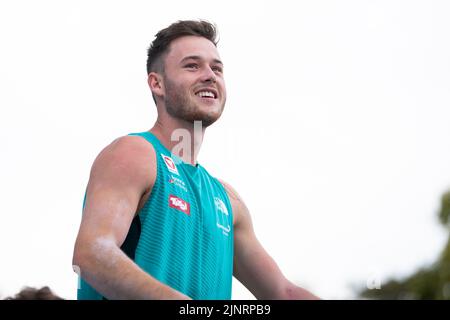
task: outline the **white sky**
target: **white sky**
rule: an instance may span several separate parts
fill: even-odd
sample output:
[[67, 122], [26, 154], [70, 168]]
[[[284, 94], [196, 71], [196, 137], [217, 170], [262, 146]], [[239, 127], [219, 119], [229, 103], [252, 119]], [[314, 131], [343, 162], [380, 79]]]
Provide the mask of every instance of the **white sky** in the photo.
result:
[[[49, 286], [58, 294], [71, 300], [76, 297], [76, 276], [71, 269], [72, 250], [81, 217], [82, 199], [92, 162], [101, 149], [119, 136], [150, 129], [157, 115], [146, 82], [146, 50], [158, 30], [179, 19], [207, 19], [218, 24], [221, 37], [218, 47], [225, 65], [228, 99], [223, 118], [208, 130], [199, 160], [211, 173], [228, 181], [241, 193], [251, 212], [258, 237], [289, 279], [323, 297], [344, 299], [353, 298], [353, 287], [365, 287], [368, 279], [379, 279], [382, 284], [390, 275], [403, 276], [435, 260], [447, 237], [435, 219], [441, 194], [450, 188], [450, 6], [447, 1], [247, 1], [214, 3], [210, 1], [10, 1], [0, 2], [0, 190], [2, 206], [0, 218], [0, 297], [17, 293], [22, 286]], [[233, 299], [253, 298], [241, 285], [234, 281]]]

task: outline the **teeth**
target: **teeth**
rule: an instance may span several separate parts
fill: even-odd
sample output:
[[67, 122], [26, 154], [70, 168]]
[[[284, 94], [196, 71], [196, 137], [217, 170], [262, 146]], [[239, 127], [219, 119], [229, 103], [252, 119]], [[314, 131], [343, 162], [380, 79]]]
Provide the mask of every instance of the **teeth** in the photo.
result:
[[214, 94], [212, 92], [206, 91], [202, 91], [196, 94], [199, 95], [201, 97], [209, 97], [214, 98]]

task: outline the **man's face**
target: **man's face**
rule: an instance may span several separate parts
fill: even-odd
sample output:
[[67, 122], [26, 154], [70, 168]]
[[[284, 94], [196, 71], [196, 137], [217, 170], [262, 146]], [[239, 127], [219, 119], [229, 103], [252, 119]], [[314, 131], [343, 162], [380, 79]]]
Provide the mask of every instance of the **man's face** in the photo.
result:
[[226, 92], [223, 74], [223, 67], [217, 49], [212, 42], [203, 37], [191, 36], [186, 36], [177, 39], [172, 42], [168, 53], [165, 60], [164, 85], [164, 99], [167, 112], [173, 117], [191, 122], [196, 121], [202, 121], [202, 125], [206, 127], [212, 124], [221, 116], [226, 100]]

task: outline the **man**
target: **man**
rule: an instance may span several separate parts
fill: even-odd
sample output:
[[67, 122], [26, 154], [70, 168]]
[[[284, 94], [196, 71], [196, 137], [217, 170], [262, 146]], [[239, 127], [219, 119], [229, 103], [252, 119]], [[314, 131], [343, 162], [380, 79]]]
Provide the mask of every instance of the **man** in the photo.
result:
[[[149, 131], [132, 134], [116, 139], [99, 154], [93, 164], [85, 197], [83, 215], [74, 251], [73, 263], [81, 277], [78, 294], [78, 299], [231, 299], [231, 284], [233, 275], [259, 299], [313, 299], [317, 297], [287, 280], [256, 238], [248, 209], [234, 189], [226, 183], [211, 176], [196, 160], [206, 128], [221, 116], [226, 100], [226, 92], [222, 64], [216, 46], [216, 31], [214, 26], [204, 21], [179, 21], [160, 31], [149, 48], [147, 65], [148, 81], [158, 112], [156, 123]], [[174, 134], [184, 135], [182, 151], [179, 155], [172, 151], [180, 147], [173, 138]]]

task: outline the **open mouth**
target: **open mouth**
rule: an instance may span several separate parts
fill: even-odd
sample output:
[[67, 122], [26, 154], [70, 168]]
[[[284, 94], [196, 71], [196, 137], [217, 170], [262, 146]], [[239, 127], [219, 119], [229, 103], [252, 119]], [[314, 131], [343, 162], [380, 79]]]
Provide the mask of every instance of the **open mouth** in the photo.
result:
[[195, 93], [195, 95], [201, 98], [210, 99], [217, 99], [217, 93], [215, 90], [205, 89], [201, 89]]

